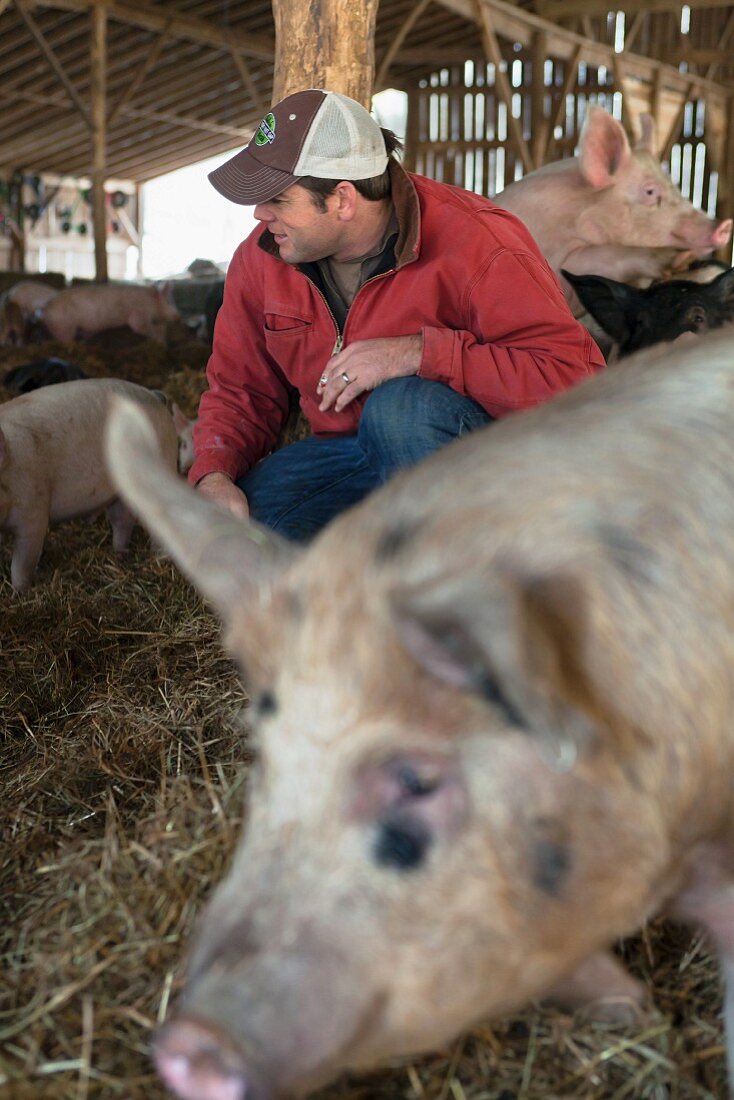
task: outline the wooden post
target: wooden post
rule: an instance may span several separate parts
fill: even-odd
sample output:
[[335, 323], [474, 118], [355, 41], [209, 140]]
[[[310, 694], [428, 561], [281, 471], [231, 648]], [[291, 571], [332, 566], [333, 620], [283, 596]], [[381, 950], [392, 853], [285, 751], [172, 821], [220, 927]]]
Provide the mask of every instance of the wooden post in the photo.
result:
[[273, 102], [278, 102], [287, 95], [306, 88], [319, 88], [338, 91], [360, 102], [370, 109], [375, 71], [374, 37], [378, 0], [273, 0], [276, 39]]
[[106, 213], [104, 184], [106, 176], [106, 132], [107, 9], [103, 3], [95, 3], [91, 13], [91, 104], [93, 156], [92, 181], [92, 210], [95, 258], [95, 277], [97, 282], [106, 283], [108, 278], [106, 243]]

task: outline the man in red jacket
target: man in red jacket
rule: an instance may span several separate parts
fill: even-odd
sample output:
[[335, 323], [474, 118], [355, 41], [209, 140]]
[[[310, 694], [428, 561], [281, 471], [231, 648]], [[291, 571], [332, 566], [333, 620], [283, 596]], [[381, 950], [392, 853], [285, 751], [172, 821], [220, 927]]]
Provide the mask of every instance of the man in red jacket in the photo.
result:
[[[233, 203], [254, 204], [259, 226], [238, 248], [229, 267], [194, 438], [196, 458], [188, 476], [198, 489], [238, 515], [247, 514], [292, 539], [306, 539], [401, 468], [410, 465], [447, 442], [508, 413], [533, 406], [605, 366], [602, 355], [585, 329], [572, 317], [556, 279], [521, 221], [486, 198], [403, 171], [395, 156], [400, 143], [358, 103], [337, 93], [311, 89], [288, 96], [266, 115], [246, 149], [210, 174], [211, 183]], [[294, 390], [314, 435], [273, 452]]]

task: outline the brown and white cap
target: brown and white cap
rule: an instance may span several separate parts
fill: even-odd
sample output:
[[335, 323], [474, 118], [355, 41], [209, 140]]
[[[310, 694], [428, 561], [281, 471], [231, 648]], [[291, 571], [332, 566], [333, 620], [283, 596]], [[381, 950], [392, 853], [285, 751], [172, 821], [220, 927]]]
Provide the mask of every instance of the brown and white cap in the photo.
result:
[[305, 176], [342, 180], [360, 180], [380, 175], [386, 169], [388, 157], [380, 127], [364, 107], [355, 100], [335, 92], [311, 89], [290, 95], [274, 106], [261, 122], [246, 148], [209, 174], [208, 178], [216, 189], [229, 200], [244, 205], [266, 202]]

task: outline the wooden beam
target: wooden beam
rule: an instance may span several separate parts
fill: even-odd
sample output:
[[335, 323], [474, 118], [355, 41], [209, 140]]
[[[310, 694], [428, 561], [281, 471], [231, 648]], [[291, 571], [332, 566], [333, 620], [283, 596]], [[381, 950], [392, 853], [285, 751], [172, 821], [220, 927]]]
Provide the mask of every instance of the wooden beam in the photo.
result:
[[504, 61], [494, 27], [489, 7], [480, 0], [475, 0], [475, 6], [479, 22], [483, 45], [487, 59], [495, 66], [495, 86], [506, 106], [509, 132], [516, 149], [521, 158], [526, 172], [531, 172], [534, 166], [533, 159], [522, 131], [521, 123], [514, 117], [512, 109], [512, 99], [513, 93], [506, 73], [503, 67]]
[[[491, 10], [496, 32], [500, 36], [530, 48], [533, 30], [547, 31], [549, 55], [565, 60], [572, 56], [578, 44], [582, 45], [582, 57], [589, 65], [604, 65], [611, 69], [615, 52], [612, 46], [590, 40], [574, 32], [559, 26], [527, 10], [501, 0], [480, 0]], [[624, 60], [628, 77], [651, 82], [657, 70], [661, 70], [665, 88], [684, 94], [687, 88], [690, 76], [681, 73], [674, 67], [641, 55], [625, 52]], [[436, 0], [445, 7], [470, 21], [478, 22], [476, 7], [477, 0]], [[702, 92], [716, 99], [717, 103], [723, 106], [731, 94], [731, 88], [700, 76], [699, 83]]]
[[[267, 61], [274, 60], [275, 42], [267, 36], [250, 34], [234, 28], [221, 29], [212, 21], [176, 14], [171, 22], [170, 31], [173, 37], [189, 40], [221, 48], [227, 51], [234, 48], [243, 55]], [[108, 19], [153, 31], [162, 32], [170, 21], [170, 12], [162, 7], [158, 11], [155, 7], [126, 3], [121, 0], [107, 0]], [[32, 7], [51, 8], [68, 11], [87, 12], [97, 0], [29, 0]]]
[[431, 0], [419, 0], [405, 19], [380, 60], [375, 79], [375, 86], [378, 90], [383, 87], [388, 72], [393, 61], [398, 54], [405, 39], [417, 21], [428, 6]]
[[533, 36], [531, 59], [531, 154], [534, 166], [539, 167], [543, 162], [543, 155], [548, 143], [548, 128], [550, 120], [545, 118], [545, 98], [550, 89], [546, 88], [544, 71], [547, 54], [547, 40], [545, 32], [536, 32]]
[[625, 23], [625, 32], [624, 47], [625, 51], [631, 50], [636, 39], [643, 24], [646, 13], [644, 9], [637, 11], [629, 27]]
[[68, 77], [63, 67], [30, 14], [20, 0], [16, 0], [16, 7], [20, 15], [45, 58], [91, 130], [92, 122], [86, 107], [73, 84]]
[[688, 102], [697, 92], [697, 86], [695, 80], [692, 80], [689, 85], [688, 92], [682, 96], [679, 106], [674, 119], [670, 127], [668, 135], [659, 152], [660, 161], [666, 161], [669, 159], [673, 145], [679, 136], [684, 117], [686, 106]]
[[[589, 16], [599, 15], [604, 16], [611, 10], [623, 10], [627, 12], [636, 12], [642, 10], [649, 12], [679, 12], [682, 4], [679, 0], [646, 0], [639, 2], [628, 0], [610, 6], [610, 0], [536, 0], [536, 9], [543, 18], [553, 21], [578, 15]], [[687, 6], [692, 9], [701, 8], [729, 7], [732, 0], [686, 0]]]
[[572, 58], [566, 62], [566, 71], [563, 85], [560, 91], [556, 109], [550, 123], [547, 142], [543, 154], [541, 163], [547, 163], [551, 158], [551, 154], [556, 143], [555, 130], [560, 124], [565, 110], [566, 100], [576, 82], [582, 46], [578, 45]]
[[[157, 112], [141, 108], [123, 107], [120, 113], [123, 118], [140, 119], [171, 124], [189, 130], [229, 136], [233, 139], [233, 144], [240, 143], [248, 130], [246, 122], [242, 127], [225, 126], [214, 121], [198, 119], [190, 116], [180, 115], [170, 112]], [[0, 101], [5, 100], [9, 102], [26, 102], [41, 106], [60, 108], [58, 100], [50, 96], [4, 88], [0, 85]], [[3, 145], [0, 150], [3, 159], [9, 154]]]
[[131, 83], [129, 84], [112, 109], [107, 119], [107, 126], [110, 128], [124, 106], [131, 100], [142, 84], [150, 70], [157, 61], [164, 46], [169, 37], [171, 18], [168, 25], [164, 28], [154, 41]]
[[260, 114], [264, 114], [266, 106], [262, 96], [256, 87], [251, 71], [248, 65], [236, 49], [233, 46], [230, 51], [233, 60], [237, 68], [244, 87], [246, 88], [251, 99], [256, 109]]
[[91, 13], [90, 58], [93, 160], [92, 169], [92, 215], [95, 261], [95, 280], [106, 284], [108, 277], [106, 242], [106, 202], [104, 185], [106, 174], [106, 145], [107, 43], [107, 17], [105, 5], [100, 3], [93, 8]]
[[[720, 36], [719, 44], [722, 49], [727, 46], [734, 34], [734, 9], [729, 16], [721, 37]], [[706, 72], [707, 78], [712, 78], [715, 71], [721, 61], [717, 61], [710, 64]], [[731, 51], [727, 50], [729, 57], [731, 56]]]

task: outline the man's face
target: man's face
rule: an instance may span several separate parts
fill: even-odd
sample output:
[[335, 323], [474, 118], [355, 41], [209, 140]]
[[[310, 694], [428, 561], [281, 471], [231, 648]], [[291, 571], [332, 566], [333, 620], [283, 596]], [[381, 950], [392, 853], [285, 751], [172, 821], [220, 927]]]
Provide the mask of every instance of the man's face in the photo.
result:
[[265, 224], [272, 234], [279, 249], [280, 258], [291, 264], [310, 262], [334, 255], [339, 249], [344, 230], [343, 224], [337, 216], [334, 195], [326, 199], [327, 210], [320, 210], [310, 193], [298, 184], [294, 184], [273, 199], [255, 206], [254, 217]]

